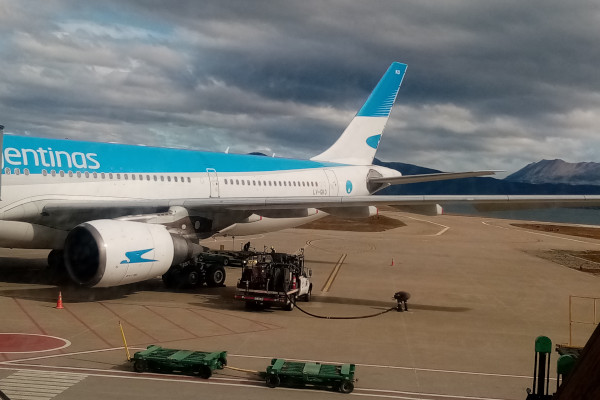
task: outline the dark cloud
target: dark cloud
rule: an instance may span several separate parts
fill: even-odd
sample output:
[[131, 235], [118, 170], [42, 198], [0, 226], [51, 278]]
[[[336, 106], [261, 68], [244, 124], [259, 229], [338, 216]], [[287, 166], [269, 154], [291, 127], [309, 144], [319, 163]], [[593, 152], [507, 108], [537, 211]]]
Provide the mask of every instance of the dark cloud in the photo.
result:
[[310, 157], [334, 142], [392, 60], [406, 62], [409, 68], [378, 157], [389, 160], [411, 162], [441, 169], [498, 168], [514, 170], [542, 158], [564, 158], [570, 161], [599, 161], [600, 143], [596, 133], [600, 118], [600, 81], [596, 78], [600, 55], [595, 49], [600, 30], [598, 5], [588, 0], [575, 3], [542, 0], [497, 2], [420, 0], [354, 1], [207, 1], [107, 0], [101, 3], [64, 0], [10, 2], [0, 0], [0, 31], [1, 35], [0, 90], [1, 121], [9, 132], [25, 132], [45, 136], [102, 139], [157, 145], [188, 145], [195, 148], [244, 150], [269, 149], [280, 155]]

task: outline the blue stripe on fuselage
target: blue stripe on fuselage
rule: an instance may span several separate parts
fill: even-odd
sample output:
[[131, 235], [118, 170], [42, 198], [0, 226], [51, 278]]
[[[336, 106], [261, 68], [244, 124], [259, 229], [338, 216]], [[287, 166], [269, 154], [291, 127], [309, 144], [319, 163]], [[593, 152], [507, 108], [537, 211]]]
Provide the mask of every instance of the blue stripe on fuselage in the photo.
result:
[[206, 172], [206, 168], [213, 168], [219, 172], [255, 172], [285, 170], [307, 169], [339, 166], [343, 164], [249, 155], [218, 153], [180, 149], [151, 147], [110, 143], [88, 142], [10, 135], [4, 135], [3, 167], [27, 169], [32, 173], [41, 173], [43, 169], [48, 171], [53, 170], [124, 173], [137, 172], [141, 173]]

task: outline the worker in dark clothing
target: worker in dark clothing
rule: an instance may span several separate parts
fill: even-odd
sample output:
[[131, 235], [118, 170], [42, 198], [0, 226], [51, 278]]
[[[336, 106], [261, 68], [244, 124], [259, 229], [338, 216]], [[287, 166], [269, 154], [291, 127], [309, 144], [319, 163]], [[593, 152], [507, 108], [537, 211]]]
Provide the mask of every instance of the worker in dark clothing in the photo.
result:
[[243, 251], [247, 251], [245, 252], [249, 251], [250, 246], [250, 242], [248, 240], [248, 242], [244, 244], [243, 249]]
[[410, 297], [409, 293], [404, 291], [400, 291], [395, 293], [393, 298], [398, 301], [397, 302], [397, 311], [400, 312], [404, 311], [408, 311], [407, 302], [407, 301]]

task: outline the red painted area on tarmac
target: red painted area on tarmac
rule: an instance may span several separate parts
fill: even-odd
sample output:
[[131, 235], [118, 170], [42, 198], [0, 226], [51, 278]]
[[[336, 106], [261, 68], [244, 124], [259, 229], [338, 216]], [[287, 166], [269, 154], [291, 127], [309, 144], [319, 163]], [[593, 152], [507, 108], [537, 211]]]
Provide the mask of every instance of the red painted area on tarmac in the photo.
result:
[[57, 350], [69, 346], [70, 342], [67, 340], [51, 336], [34, 334], [14, 333], [0, 333], [0, 353], [15, 353], [38, 352]]

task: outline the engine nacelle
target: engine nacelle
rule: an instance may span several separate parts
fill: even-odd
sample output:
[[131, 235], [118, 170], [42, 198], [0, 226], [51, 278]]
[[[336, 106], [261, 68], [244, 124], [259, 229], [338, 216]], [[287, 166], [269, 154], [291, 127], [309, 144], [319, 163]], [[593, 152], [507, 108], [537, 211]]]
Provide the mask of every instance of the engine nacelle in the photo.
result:
[[65, 242], [64, 257], [67, 270], [71, 278], [78, 284], [90, 287], [108, 287], [122, 285], [146, 280], [164, 274], [172, 265], [180, 263], [192, 257], [195, 245], [181, 237], [173, 236], [161, 225], [127, 221], [105, 220], [96, 220], [80, 224], [69, 232]]

